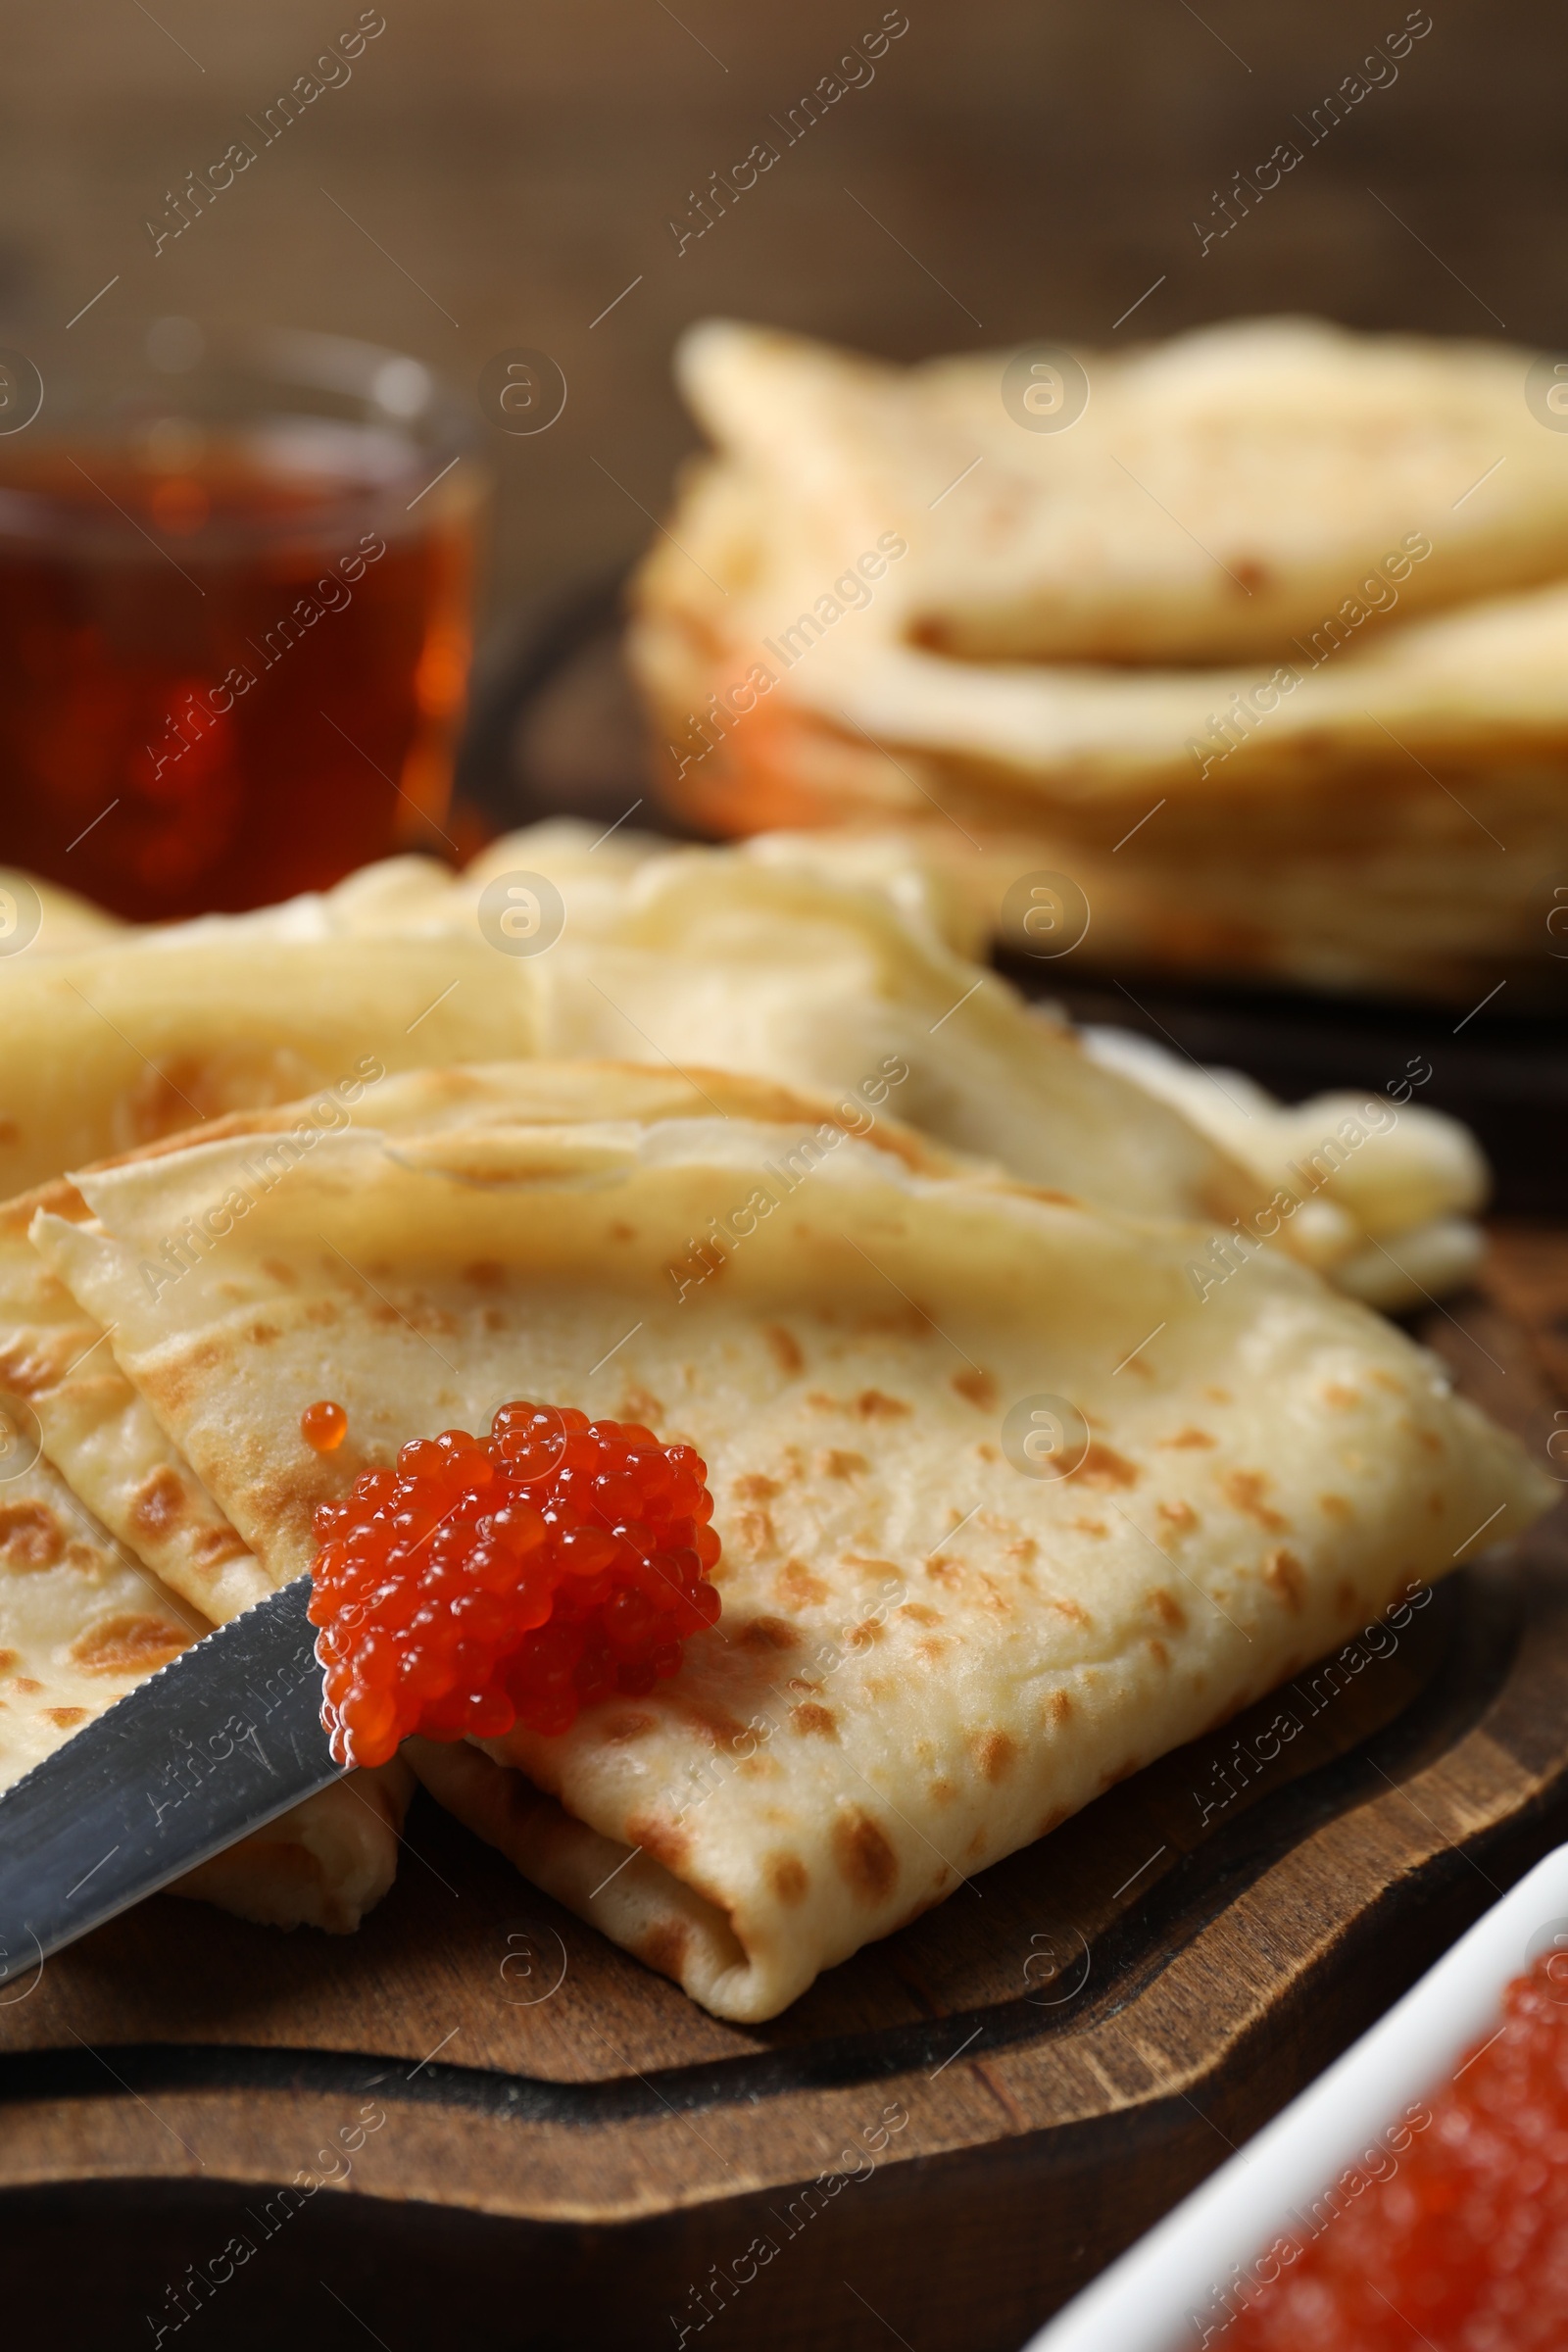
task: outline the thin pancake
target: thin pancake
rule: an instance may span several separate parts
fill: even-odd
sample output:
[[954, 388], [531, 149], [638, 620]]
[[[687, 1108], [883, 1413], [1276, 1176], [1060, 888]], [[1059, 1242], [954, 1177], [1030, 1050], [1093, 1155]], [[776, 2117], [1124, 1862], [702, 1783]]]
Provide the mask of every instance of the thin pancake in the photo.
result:
[[[125, 1372], [273, 1579], [309, 1564], [311, 1508], [414, 1434], [483, 1425], [499, 1402], [521, 1394], [647, 1422], [709, 1459], [723, 1544], [724, 1619], [651, 1696], [593, 1707], [559, 1740], [516, 1732], [492, 1749], [558, 1805], [527, 1820], [465, 1758], [430, 1773], [450, 1801], [583, 1912], [726, 2017], [770, 2017], [826, 1966], [898, 1926], [1135, 1768], [1231, 1712], [1380, 1610], [1410, 1579], [1444, 1574], [1477, 1540], [1527, 1527], [1556, 1492], [1401, 1334], [1271, 1251], [1202, 1298], [1189, 1272], [1200, 1231], [1119, 1220], [974, 1173], [934, 1177], [837, 1132], [711, 1118], [593, 1122], [385, 1141], [366, 1130], [329, 1137], [173, 1286], [145, 1279], [161, 1237], [227, 1196], [241, 1176], [242, 1144], [202, 1145], [83, 1179], [94, 1226], [39, 1214], [33, 1244], [111, 1338]], [[298, 1416], [322, 1396], [346, 1406], [349, 1437], [329, 1458], [304, 1446]], [[573, 1821], [628, 1867], [602, 1888]], [[1080, 1435], [1055, 1455], [1042, 1412]], [[1072, 1452], [1071, 1476], [1032, 1475]]]

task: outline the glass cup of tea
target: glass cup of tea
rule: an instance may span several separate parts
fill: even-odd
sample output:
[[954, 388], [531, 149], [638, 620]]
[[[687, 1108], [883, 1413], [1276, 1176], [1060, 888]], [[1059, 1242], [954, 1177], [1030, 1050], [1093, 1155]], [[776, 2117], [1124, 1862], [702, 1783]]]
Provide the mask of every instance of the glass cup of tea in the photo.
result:
[[279, 331], [209, 341], [191, 320], [164, 319], [149, 334], [145, 365], [79, 372], [46, 355], [0, 353], [0, 864], [25, 867], [139, 921], [249, 907], [329, 885], [357, 865], [399, 849], [447, 850], [447, 808], [469, 662], [478, 525], [489, 485], [464, 412], [416, 359], [332, 335]]

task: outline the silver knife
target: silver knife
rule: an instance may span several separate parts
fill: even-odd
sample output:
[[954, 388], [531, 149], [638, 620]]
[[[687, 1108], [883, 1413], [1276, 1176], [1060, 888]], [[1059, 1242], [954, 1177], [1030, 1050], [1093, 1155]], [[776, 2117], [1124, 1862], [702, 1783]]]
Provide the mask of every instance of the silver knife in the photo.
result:
[[321, 1724], [322, 1677], [307, 1613], [312, 1582], [304, 1575], [204, 1638], [117, 1702], [0, 1796], [0, 1985], [40, 1965], [48, 1956], [341, 1777]]

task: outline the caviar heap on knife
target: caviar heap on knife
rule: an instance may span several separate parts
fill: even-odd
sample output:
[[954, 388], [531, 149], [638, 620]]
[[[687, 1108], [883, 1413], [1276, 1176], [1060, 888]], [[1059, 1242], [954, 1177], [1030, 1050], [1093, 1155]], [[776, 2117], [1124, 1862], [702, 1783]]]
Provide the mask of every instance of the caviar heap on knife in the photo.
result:
[[318, 1507], [310, 1614], [325, 1678], [323, 1716], [337, 1760], [362, 1767], [382, 1763], [414, 1732], [439, 1740], [502, 1737], [517, 1722], [543, 1735], [565, 1733], [584, 1704], [612, 1693], [643, 1694], [679, 1670], [685, 1640], [717, 1621], [722, 1603], [709, 1577], [720, 1554], [704, 1460], [687, 1445], [663, 1445], [643, 1425], [589, 1420], [582, 1411], [515, 1401], [499, 1408], [487, 1439], [455, 1429], [403, 1446], [395, 1469], [363, 1472], [346, 1499]]

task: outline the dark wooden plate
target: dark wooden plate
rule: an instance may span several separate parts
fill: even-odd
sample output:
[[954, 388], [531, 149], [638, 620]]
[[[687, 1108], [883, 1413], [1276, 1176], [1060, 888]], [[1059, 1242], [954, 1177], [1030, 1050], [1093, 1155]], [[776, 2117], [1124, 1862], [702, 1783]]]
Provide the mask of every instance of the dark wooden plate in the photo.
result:
[[[536, 1892], [425, 1800], [414, 1811], [397, 1887], [355, 1940], [280, 1936], [162, 1896], [60, 1956], [0, 2009], [0, 2229], [6, 2307], [65, 2346], [173, 2339], [274, 2350], [286, 2327], [312, 2345], [486, 2340], [507, 2347], [647, 2345], [1010, 2347], [1315, 2074], [1539, 1855], [1568, 1836], [1568, 1555], [1558, 1515], [1510, 1556], [1461, 1571], [1389, 1642], [1359, 1642], [1207, 1740], [1163, 1759], [900, 1935], [829, 1974], [779, 2022], [756, 2031], [720, 2025]], [[1517, 1228], [1498, 1232], [1485, 1288], [1434, 1316], [1424, 1336], [1543, 1458], [1568, 1417], [1568, 1236]], [[1283, 1704], [1301, 1724], [1288, 1745], [1267, 1734]]]

